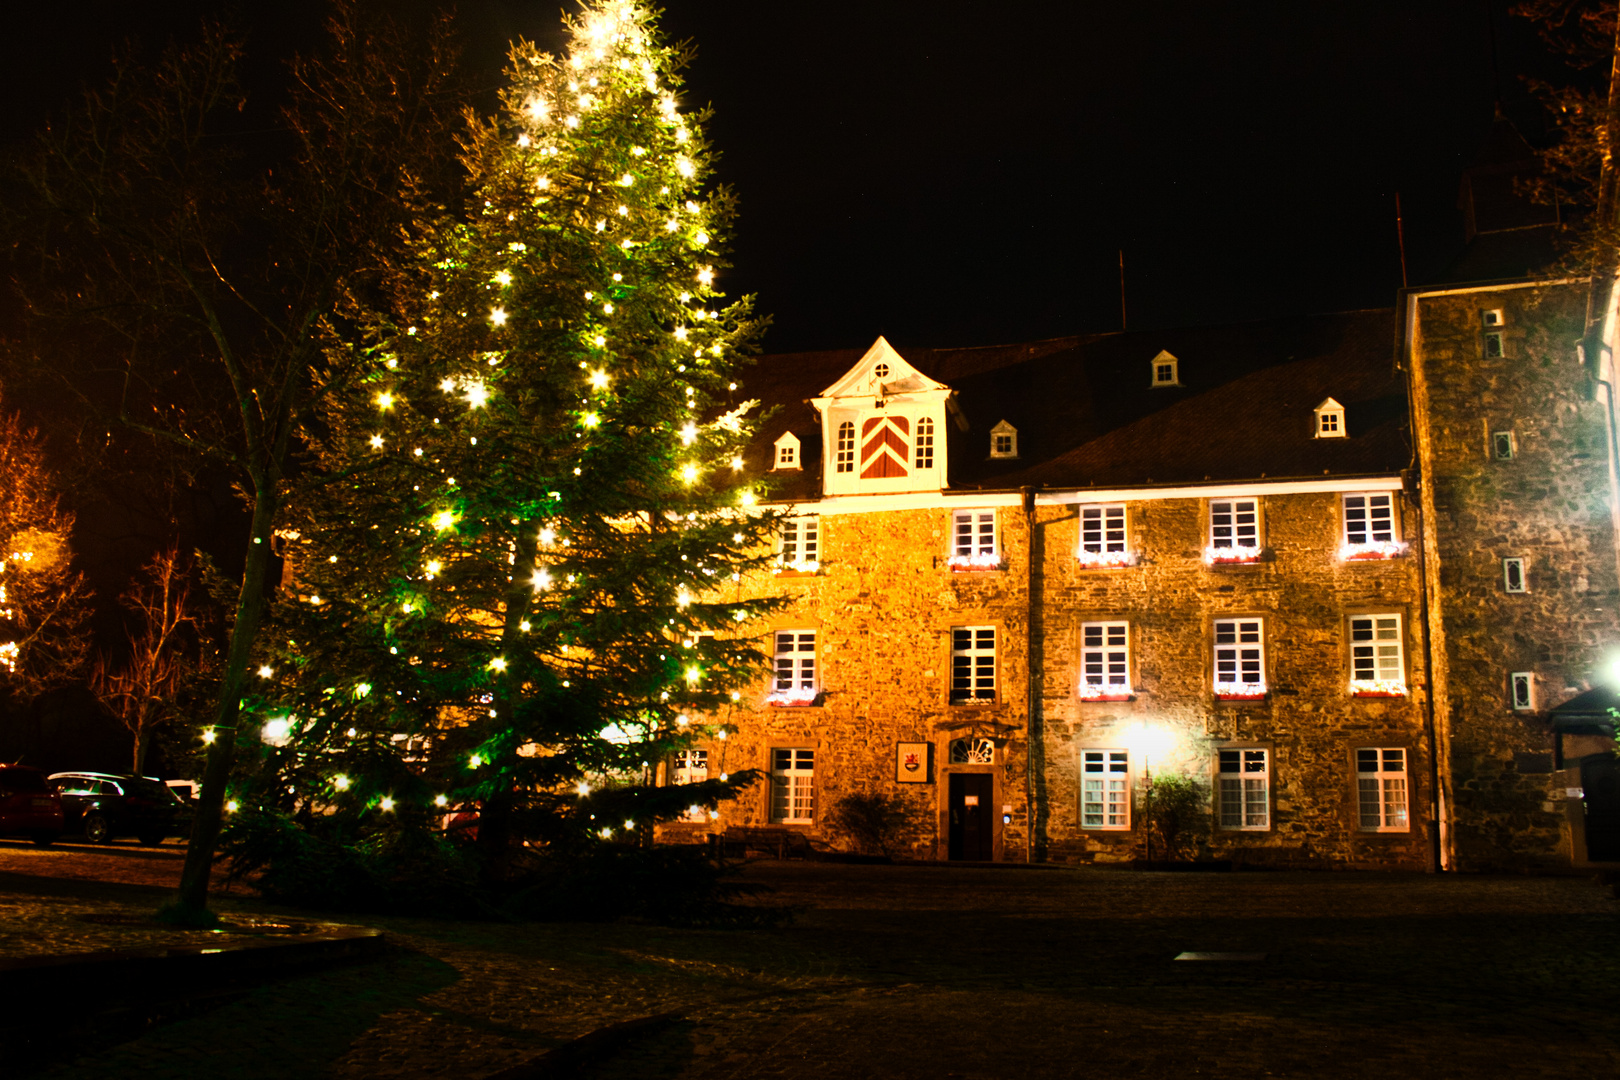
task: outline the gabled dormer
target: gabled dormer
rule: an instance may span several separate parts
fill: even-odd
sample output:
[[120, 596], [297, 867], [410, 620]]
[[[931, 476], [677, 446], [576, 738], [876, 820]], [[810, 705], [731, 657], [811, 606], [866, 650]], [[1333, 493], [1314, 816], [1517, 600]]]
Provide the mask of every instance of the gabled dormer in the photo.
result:
[[921, 374], [880, 336], [866, 354], [840, 379], [812, 401], [823, 423], [823, 489], [827, 496], [938, 490], [946, 486], [947, 453], [945, 436], [946, 404], [952, 389]]
[[1018, 458], [1018, 430], [1003, 418], [990, 432], [991, 442], [989, 456], [993, 458]]
[[1345, 420], [1345, 407], [1329, 396], [1314, 409], [1314, 438], [1343, 438], [1348, 436]]
[[800, 440], [790, 430], [777, 439], [774, 445], [772, 464], [772, 471], [789, 470], [797, 470], [802, 468], [802, 450]]
[[1178, 387], [1182, 385], [1179, 379], [1179, 360], [1167, 350], [1161, 350], [1150, 362], [1150, 386], [1155, 388], [1168, 387]]

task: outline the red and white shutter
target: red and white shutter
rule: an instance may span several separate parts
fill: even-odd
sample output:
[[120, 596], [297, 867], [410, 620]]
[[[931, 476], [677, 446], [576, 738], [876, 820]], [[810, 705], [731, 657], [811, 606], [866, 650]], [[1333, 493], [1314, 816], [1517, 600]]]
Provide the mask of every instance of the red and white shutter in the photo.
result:
[[910, 436], [910, 422], [906, 417], [883, 415], [867, 418], [862, 427], [861, 475], [863, 479], [904, 477], [908, 475]]

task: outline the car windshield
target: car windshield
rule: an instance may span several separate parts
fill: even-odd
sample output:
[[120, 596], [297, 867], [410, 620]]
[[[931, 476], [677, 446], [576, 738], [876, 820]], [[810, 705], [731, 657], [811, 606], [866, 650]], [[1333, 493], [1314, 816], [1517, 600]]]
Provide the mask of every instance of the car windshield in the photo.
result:
[[43, 774], [28, 769], [0, 769], [0, 789], [22, 793], [46, 793], [50, 790], [45, 781]]

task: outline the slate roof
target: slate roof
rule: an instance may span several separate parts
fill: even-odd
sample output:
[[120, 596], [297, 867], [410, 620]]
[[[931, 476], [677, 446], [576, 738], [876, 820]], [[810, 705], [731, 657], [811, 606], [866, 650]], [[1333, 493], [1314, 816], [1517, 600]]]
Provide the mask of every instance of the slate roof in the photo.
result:
[[[1079, 336], [1015, 345], [959, 349], [895, 348], [914, 367], [955, 390], [954, 404], [967, 428], [948, 422], [950, 490], [1062, 489], [1396, 474], [1411, 463], [1404, 378], [1393, 367], [1396, 327], [1394, 310], [1377, 309], [1222, 326]], [[809, 502], [820, 497], [821, 433], [818, 414], [808, 402], [853, 367], [870, 343], [857, 349], [765, 356], [745, 377], [736, 399], [758, 398], [777, 407], [747, 457], [756, 474], [770, 462], [774, 441], [788, 429], [801, 439], [805, 470], [765, 473], [778, 482], [773, 499]], [[1330, 396], [1345, 404], [1348, 439], [1313, 439], [1314, 406]], [[1019, 458], [990, 459], [989, 431], [1003, 419], [1019, 430]], [[1163, 349], [1178, 357], [1180, 388], [1150, 388], [1150, 362]]]

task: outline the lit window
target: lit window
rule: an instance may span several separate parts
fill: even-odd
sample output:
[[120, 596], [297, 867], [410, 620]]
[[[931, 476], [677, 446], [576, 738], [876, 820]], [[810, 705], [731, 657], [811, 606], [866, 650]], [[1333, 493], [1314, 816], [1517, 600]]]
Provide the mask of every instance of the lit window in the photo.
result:
[[1109, 505], [1081, 505], [1079, 512], [1079, 530], [1080, 540], [1076, 560], [1083, 566], [1129, 566], [1133, 560], [1127, 549], [1126, 530], [1126, 510], [1123, 504]]
[[1529, 593], [1528, 584], [1525, 568], [1525, 559], [1521, 557], [1510, 557], [1502, 559], [1503, 571], [1504, 591], [1510, 593]]
[[1358, 696], [1405, 696], [1403, 648], [1400, 614], [1353, 616], [1349, 621], [1351, 634], [1351, 692]]
[[1515, 672], [1510, 675], [1510, 690], [1513, 708], [1517, 711], [1531, 711], [1535, 710], [1534, 677], [1534, 672]]
[[1258, 699], [1266, 694], [1263, 631], [1263, 619], [1225, 619], [1214, 622], [1214, 691], [1217, 698], [1228, 700]]
[[1230, 500], [1212, 500], [1209, 504], [1210, 531], [1206, 559], [1213, 563], [1255, 562], [1261, 554], [1258, 535], [1258, 499], [1234, 499]]
[[950, 701], [954, 704], [994, 701], [996, 694], [996, 631], [994, 627], [952, 627], [952, 678]]
[[934, 462], [935, 425], [931, 418], [923, 417], [917, 421], [914, 447], [915, 453], [915, 468], [919, 470], [932, 469]]
[[819, 569], [819, 521], [814, 516], [784, 519], [781, 527], [778, 566], [783, 570], [813, 573]]
[[1314, 409], [1315, 429], [1314, 434], [1316, 438], [1339, 438], [1347, 436], [1344, 407], [1331, 397], [1326, 399]]
[[1128, 700], [1131, 695], [1129, 664], [1129, 623], [1124, 621], [1109, 622], [1086, 622], [1081, 624], [1081, 676], [1079, 693], [1082, 700]]
[[1150, 363], [1151, 387], [1179, 386], [1178, 369], [1179, 360], [1167, 351], [1161, 350]]
[[1015, 428], [1004, 420], [991, 429], [991, 448], [990, 457], [995, 458], [1012, 458], [1018, 456], [1017, 432]]
[[849, 473], [854, 471], [855, 461], [855, 431], [853, 422], [847, 420], [840, 423], [837, 429], [835, 453], [835, 472], [840, 473]]
[[773, 688], [768, 700], [773, 704], [786, 705], [804, 705], [812, 703], [817, 695], [816, 650], [816, 632], [812, 630], [786, 630], [775, 632]]
[[954, 569], [991, 569], [1000, 566], [1000, 556], [997, 543], [996, 514], [994, 510], [962, 510], [953, 512], [951, 551], [947, 562]]
[[1359, 828], [1364, 831], [1391, 832], [1407, 832], [1410, 827], [1408, 811], [1408, 788], [1405, 750], [1397, 748], [1362, 748], [1356, 750], [1359, 817]]
[[1269, 828], [1269, 751], [1262, 749], [1218, 750], [1218, 818], [1220, 828], [1235, 830], [1265, 830]]
[[951, 764], [994, 764], [994, 741], [986, 738], [960, 738], [949, 741], [948, 756]]
[[1344, 544], [1341, 554], [1343, 558], [1358, 560], [1389, 558], [1400, 554], [1406, 550], [1406, 544], [1398, 539], [1394, 511], [1394, 497], [1391, 492], [1346, 494], [1343, 498]]
[[786, 432], [775, 443], [776, 454], [773, 468], [777, 470], [797, 470], [801, 468], [800, 440], [791, 432]]
[[1083, 828], [1123, 830], [1130, 828], [1130, 784], [1128, 752], [1123, 750], [1082, 750], [1081, 805], [1081, 824]]
[[[688, 749], [675, 752], [672, 757], [670, 779], [671, 785], [682, 785], [705, 782], [708, 778], [709, 751], [702, 749]], [[680, 820], [691, 822], [705, 822], [709, 820], [706, 808], [694, 804], [686, 810]]]
[[771, 786], [771, 820], [775, 823], [811, 823], [814, 819], [814, 750], [806, 748], [777, 748], [772, 751]]

